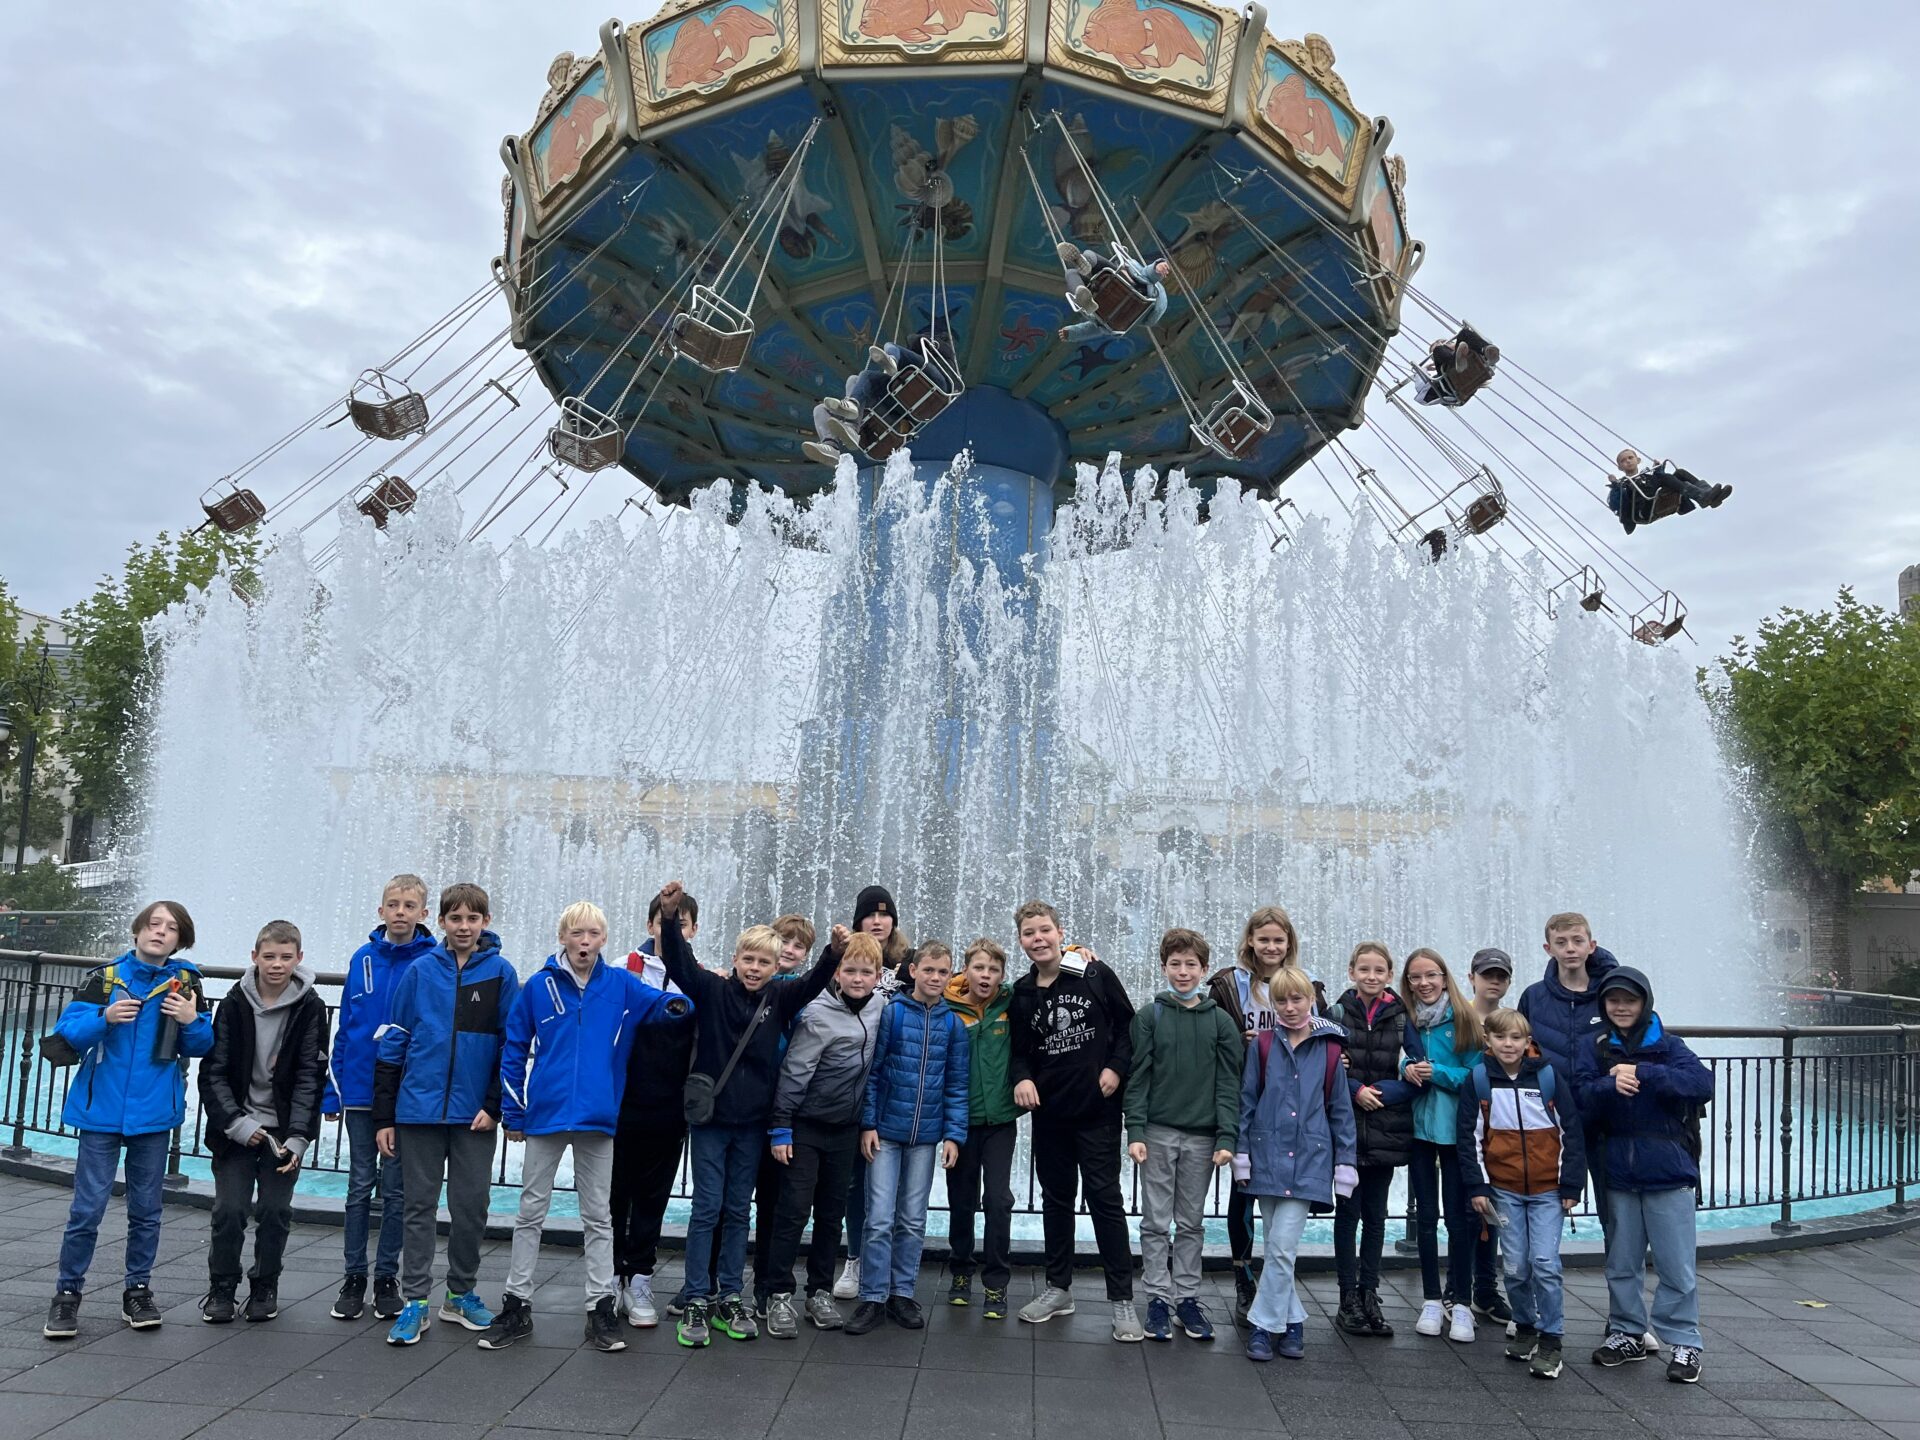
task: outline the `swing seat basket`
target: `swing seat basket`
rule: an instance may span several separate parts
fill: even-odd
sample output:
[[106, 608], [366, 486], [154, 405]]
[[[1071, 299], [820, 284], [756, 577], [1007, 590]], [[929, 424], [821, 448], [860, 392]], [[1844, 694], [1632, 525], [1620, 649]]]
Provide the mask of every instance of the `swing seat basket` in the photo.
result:
[[676, 315], [669, 329], [669, 345], [672, 350], [712, 373], [725, 373], [737, 370], [746, 358], [754, 336], [754, 324], [748, 312], [730, 303], [706, 285], [694, 285], [689, 308]]
[[350, 501], [359, 513], [372, 520], [377, 527], [384, 530], [391, 516], [411, 512], [417, 500], [417, 491], [400, 476], [377, 475], [362, 483], [353, 493]]
[[1194, 431], [1195, 437], [1202, 444], [1227, 458], [1241, 460], [1247, 459], [1260, 439], [1270, 432], [1273, 421], [1272, 413], [1244, 382], [1236, 379], [1230, 392], [1217, 401]]
[[1481, 535], [1486, 533], [1504, 520], [1508, 513], [1508, 505], [1503, 492], [1496, 488], [1478, 496], [1468, 504], [1458, 523], [1459, 532], [1464, 535]]
[[1142, 292], [1117, 264], [1110, 267], [1098, 267], [1086, 283], [1095, 301], [1094, 317], [1116, 335], [1126, 333], [1153, 308], [1153, 297]]
[[561, 404], [561, 419], [548, 433], [548, 448], [555, 460], [589, 474], [619, 464], [625, 449], [625, 436], [619, 426], [609, 417], [587, 405], [577, 397], [566, 397]]
[[428, 428], [429, 414], [426, 398], [375, 369], [364, 372], [351, 391], [348, 400], [349, 414], [357, 429], [373, 439], [395, 440], [422, 433]]
[[202, 495], [200, 503], [210, 523], [223, 532], [230, 534], [244, 530], [262, 520], [267, 509], [252, 490], [235, 486], [230, 482], [222, 480]]

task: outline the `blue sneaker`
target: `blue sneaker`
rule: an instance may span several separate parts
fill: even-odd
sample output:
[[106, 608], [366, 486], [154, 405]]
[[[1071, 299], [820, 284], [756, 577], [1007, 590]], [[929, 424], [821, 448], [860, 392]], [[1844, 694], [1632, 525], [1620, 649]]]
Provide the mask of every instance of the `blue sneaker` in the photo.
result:
[[1295, 1360], [1303, 1358], [1304, 1352], [1304, 1322], [1292, 1322], [1287, 1327], [1276, 1348], [1276, 1352], [1280, 1357]]
[[413, 1345], [418, 1343], [431, 1324], [431, 1314], [426, 1300], [411, 1300], [404, 1305], [386, 1338], [390, 1345]]
[[439, 1318], [460, 1325], [472, 1331], [486, 1331], [493, 1323], [494, 1315], [480, 1300], [476, 1292], [470, 1291], [458, 1296], [449, 1291], [439, 1309]]
[[1154, 1341], [1169, 1342], [1172, 1337], [1171, 1310], [1167, 1300], [1157, 1297], [1150, 1300], [1146, 1310], [1144, 1325], [1145, 1338]]
[[1275, 1357], [1270, 1333], [1258, 1327], [1251, 1327], [1249, 1332], [1245, 1348], [1246, 1355], [1251, 1360], [1257, 1362], [1269, 1362]]
[[1198, 1341], [1210, 1341], [1215, 1338], [1214, 1329], [1203, 1304], [1194, 1297], [1180, 1300], [1176, 1307], [1176, 1314], [1182, 1329], [1189, 1338]]

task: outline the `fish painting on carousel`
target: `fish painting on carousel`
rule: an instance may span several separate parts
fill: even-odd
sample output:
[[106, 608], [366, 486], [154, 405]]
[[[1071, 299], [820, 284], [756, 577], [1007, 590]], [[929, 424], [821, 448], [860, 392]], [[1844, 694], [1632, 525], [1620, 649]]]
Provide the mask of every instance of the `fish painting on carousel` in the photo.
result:
[[[997, 38], [1003, 25], [1000, 8], [996, 0], [863, 0], [857, 30], [860, 39], [896, 39], [909, 44], [925, 44], [965, 32], [957, 38]], [[990, 16], [992, 23], [984, 27], [968, 20], [968, 16]], [[970, 32], [981, 31], [977, 37]]]
[[677, 26], [665, 58], [664, 83], [668, 92], [688, 87], [709, 87], [721, 84], [730, 72], [747, 60], [756, 39], [773, 38], [778, 49], [778, 30], [769, 18], [744, 4], [727, 4], [708, 20], [699, 12], [688, 15]]
[[1311, 93], [1303, 76], [1292, 72], [1267, 91], [1261, 108], [1265, 117], [1287, 141], [1302, 163], [1321, 169], [1337, 178], [1345, 173], [1350, 139], [1343, 135], [1332, 108], [1326, 101]]
[[1101, 0], [1087, 18], [1080, 37], [1086, 48], [1109, 57], [1129, 72], [1166, 71], [1182, 60], [1190, 61], [1204, 72], [1208, 64], [1207, 48], [1195, 34], [1190, 22], [1176, 11], [1163, 6], [1141, 5], [1134, 0]]
[[[606, 78], [604, 68], [596, 65], [571, 96], [560, 102], [533, 135], [530, 148], [536, 178], [542, 195], [573, 178], [590, 152], [604, 137], [612, 125], [612, 114], [605, 97]], [[550, 91], [558, 92], [568, 83], [576, 63], [572, 54], [564, 53], [555, 59], [548, 73]]]

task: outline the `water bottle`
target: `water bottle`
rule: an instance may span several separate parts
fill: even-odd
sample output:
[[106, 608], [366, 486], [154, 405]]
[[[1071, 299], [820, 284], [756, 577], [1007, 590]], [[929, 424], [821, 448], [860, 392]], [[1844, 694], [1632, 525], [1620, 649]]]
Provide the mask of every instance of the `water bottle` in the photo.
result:
[[[175, 1064], [180, 1058], [180, 1024], [163, 1013], [155, 1035], [151, 1059], [156, 1064]], [[177, 976], [170, 980], [162, 1000], [182, 992], [183, 983]]]

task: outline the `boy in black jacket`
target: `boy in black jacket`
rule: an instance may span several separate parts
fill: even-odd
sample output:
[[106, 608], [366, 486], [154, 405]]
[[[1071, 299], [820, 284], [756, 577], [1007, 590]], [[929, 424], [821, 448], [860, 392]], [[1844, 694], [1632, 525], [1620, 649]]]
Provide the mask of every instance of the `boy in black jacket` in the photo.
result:
[[1131, 1066], [1133, 1006], [1117, 976], [1089, 954], [1064, 952], [1057, 911], [1036, 900], [1022, 905], [1014, 914], [1020, 943], [1032, 967], [1012, 988], [1011, 1066], [1015, 1104], [1032, 1114], [1032, 1161], [1042, 1189], [1046, 1288], [1018, 1313], [1021, 1320], [1036, 1324], [1075, 1311], [1071, 1293], [1076, 1189], [1083, 1188], [1104, 1270], [1116, 1341], [1137, 1342], [1146, 1338], [1133, 1302], [1131, 1245], [1119, 1178], [1122, 1143], [1122, 1087]]
[[328, 1041], [327, 1011], [302, 963], [301, 935], [292, 923], [277, 919], [261, 929], [252, 952], [253, 967], [220, 1002], [213, 1020], [213, 1048], [200, 1063], [198, 1081], [213, 1159], [215, 1190], [209, 1258], [209, 1289], [201, 1309], [206, 1324], [233, 1322], [248, 1212], [255, 1213], [255, 1249], [245, 1316], [248, 1322], [265, 1322], [277, 1316], [277, 1284], [290, 1228], [292, 1196], [305, 1149], [318, 1136]]

